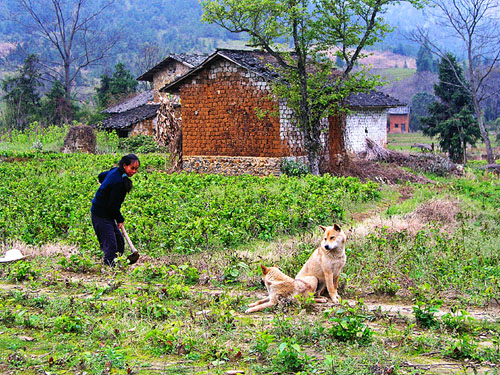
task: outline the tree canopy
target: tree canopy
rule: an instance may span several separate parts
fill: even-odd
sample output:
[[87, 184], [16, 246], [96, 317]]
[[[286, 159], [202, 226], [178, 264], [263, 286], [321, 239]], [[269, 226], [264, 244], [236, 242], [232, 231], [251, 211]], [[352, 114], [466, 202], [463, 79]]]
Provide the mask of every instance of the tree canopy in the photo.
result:
[[469, 92], [460, 85], [459, 80], [463, 76], [462, 69], [453, 55], [448, 54], [446, 58], [441, 59], [438, 68], [439, 82], [435, 85], [434, 93], [441, 101], [436, 101], [429, 105], [428, 109], [429, 113], [428, 117], [421, 118], [422, 128], [424, 134], [431, 136], [438, 136], [441, 148], [449, 154], [450, 158], [455, 162], [466, 163], [466, 151], [467, 145], [474, 145], [480, 137], [480, 133], [474, 115], [474, 110], [471, 96]]

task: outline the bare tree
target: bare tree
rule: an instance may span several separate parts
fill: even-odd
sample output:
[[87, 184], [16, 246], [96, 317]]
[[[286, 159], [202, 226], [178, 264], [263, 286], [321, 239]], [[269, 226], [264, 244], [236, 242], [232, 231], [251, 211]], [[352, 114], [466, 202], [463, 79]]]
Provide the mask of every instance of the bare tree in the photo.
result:
[[[146, 42], [139, 50], [137, 57], [136, 65], [139, 72], [142, 74], [148, 71], [161, 61], [162, 53], [158, 45]], [[147, 89], [152, 89], [152, 82], [143, 82]]]
[[[50, 0], [45, 2], [34, 0], [16, 0], [17, 7], [9, 14], [9, 18], [19, 24], [24, 32], [33, 38], [34, 46], [28, 45], [27, 48], [34, 47], [40, 55], [40, 62], [50, 80], [54, 82], [58, 81], [62, 83], [65, 93], [66, 107], [71, 108], [70, 104], [72, 90], [75, 81], [83, 69], [100, 61], [107, 55], [118, 40], [118, 33], [109, 33], [109, 28], [103, 27], [105, 12], [110, 9], [115, 0], [96, 1], [92, 0]], [[68, 113], [66, 120], [72, 120], [72, 113]]]
[[[500, 86], [493, 90], [487, 87], [488, 77], [500, 67], [500, 20], [498, 16], [500, 9], [500, 0], [430, 0], [437, 10], [438, 25], [445, 34], [440, 40], [450, 41], [454, 39], [458, 40], [465, 53], [466, 69], [466, 79], [461, 79], [456, 71], [455, 72], [460, 85], [469, 92], [472, 98], [481, 136], [486, 146], [487, 157], [488, 163], [494, 163], [494, 158], [487, 130], [484, 123], [481, 103], [500, 92]], [[429, 47], [432, 52], [442, 58], [447, 59], [446, 44], [438, 43], [435, 34], [433, 39], [426, 28], [421, 27], [411, 33], [411, 39]]]

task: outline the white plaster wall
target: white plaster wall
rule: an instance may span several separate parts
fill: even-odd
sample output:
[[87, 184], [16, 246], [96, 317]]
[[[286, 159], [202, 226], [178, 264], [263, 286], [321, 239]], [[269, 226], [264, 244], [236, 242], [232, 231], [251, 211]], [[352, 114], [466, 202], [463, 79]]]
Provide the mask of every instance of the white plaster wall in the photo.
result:
[[387, 142], [387, 133], [386, 129], [387, 125], [387, 115], [385, 109], [365, 110], [357, 109], [356, 111], [348, 116], [346, 120], [345, 139], [345, 144], [347, 151], [357, 153], [366, 151], [366, 137], [371, 139], [381, 146], [385, 146]]

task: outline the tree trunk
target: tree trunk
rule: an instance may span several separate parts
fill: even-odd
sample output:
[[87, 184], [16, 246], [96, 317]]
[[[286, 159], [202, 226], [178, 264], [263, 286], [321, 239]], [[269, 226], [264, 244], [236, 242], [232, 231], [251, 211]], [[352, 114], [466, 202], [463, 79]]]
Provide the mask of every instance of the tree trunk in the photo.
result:
[[479, 128], [480, 129], [480, 133], [485, 144], [486, 150], [487, 160], [488, 164], [492, 164], [495, 162], [492, 150], [491, 143], [489, 138], [488, 133], [484, 125], [482, 114], [482, 110], [479, 102], [476, 95], [473, 95], [473, 101], [476, 114]]

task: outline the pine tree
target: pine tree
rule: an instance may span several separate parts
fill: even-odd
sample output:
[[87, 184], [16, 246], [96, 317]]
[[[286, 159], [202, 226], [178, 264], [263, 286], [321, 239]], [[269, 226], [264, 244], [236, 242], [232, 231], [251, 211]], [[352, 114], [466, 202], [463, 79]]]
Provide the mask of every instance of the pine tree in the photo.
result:
[[30, 123], [38, 119], [39, 114], [40, 96], [38, 90], [42, 85], [40, 81], [40, 74], [38, 70], [38, 58], [34, 55], [28, 55], [24, 62], [23, 66], [19, 70], [17, 75], [2, 80], [1, 85], [2, 89], [5, 93], [4, 98], [6, 105], [3, 118], [4, 126], [8, 129], [17, 129], [22, 130], [27, 127]]
[[102, 109], [119, 102], [124, 98], [135, 92], [138, 84], [138, 81], [134, 79], [130, 71], [126, 69], [124, 63], [118, 63], [115, 67], [115, 71], [111, 77], [106, 74], [101, 75], [101, 82], [100, 86], [96, 88], [98, 106]]
[[429, 117], [421, 118], [422, 129], [424, 134], [431, 136], [438, 136], [441, 149], [447, 152], [452, 161], [466, 163], [466, 151], [467, 145], [475, 145], [480, 136], [474, 115], [474, 110], [471, 95], [460, 84], [456, 76], [463, 77], [462, 69], [453, 55], [448, 54], [446, 59], [441, 59], [438, 68], [439, 82], [434, 87], [434, 93], [440, 100], [433, 103], [428, 107]]

